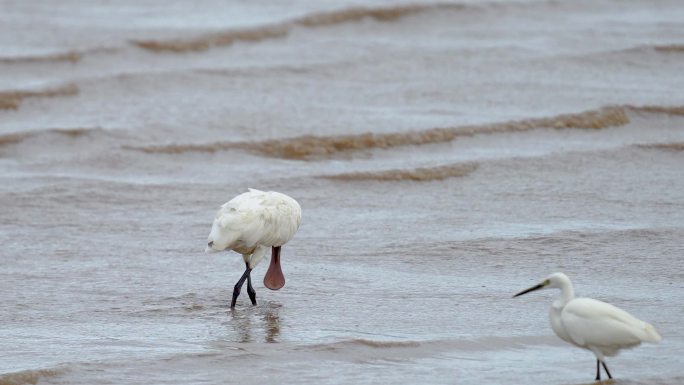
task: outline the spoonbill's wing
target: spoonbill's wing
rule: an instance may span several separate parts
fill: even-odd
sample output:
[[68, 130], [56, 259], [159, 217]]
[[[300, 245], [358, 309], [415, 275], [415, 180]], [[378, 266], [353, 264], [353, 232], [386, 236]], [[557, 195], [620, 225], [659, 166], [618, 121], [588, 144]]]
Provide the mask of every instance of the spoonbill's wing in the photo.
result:
[[242, 243], [250, 245], [279, 246], [287, 242], [293, 237], [301, 222], [301, 208], [295, 200], [286, 195], [275, 192], [264, 192], [259, 190], [251, 189], [247, 192], [239, 195], [222, 206], [217, 217], [222, 227], [228, 231], [239, 233], [239, 238]]

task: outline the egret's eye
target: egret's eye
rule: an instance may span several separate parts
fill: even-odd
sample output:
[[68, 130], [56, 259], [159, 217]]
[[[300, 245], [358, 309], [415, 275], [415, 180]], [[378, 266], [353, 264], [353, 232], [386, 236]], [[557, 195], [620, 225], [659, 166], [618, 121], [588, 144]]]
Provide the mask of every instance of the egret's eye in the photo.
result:
[[550, 284], [550, 282], [548, 279], [546, 280], [541, 284], [545, 286], [546, 286]]

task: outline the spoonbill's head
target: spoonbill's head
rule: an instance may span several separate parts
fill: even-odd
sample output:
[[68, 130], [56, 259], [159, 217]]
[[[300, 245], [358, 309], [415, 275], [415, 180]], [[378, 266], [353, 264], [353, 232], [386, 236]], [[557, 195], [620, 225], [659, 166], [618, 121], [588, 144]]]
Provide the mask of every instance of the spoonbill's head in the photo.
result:
[[211, 231], [207, 239], [207, 246], [204, 251], [207, 253], [217, 252], [225, 250], [228, 246], [232, 239], [229, 232], [224, 229], [221, 225], [220, 221], [217, 217], [213, 222]]
[[552, 274], [547, 277], [539, 284], [524, 290], [512, 296], [515, 297], [534, 291], [542, 289], [551, 288], [561, 288], [571, 282], [569, 279], [564, 273], [558, 272]]

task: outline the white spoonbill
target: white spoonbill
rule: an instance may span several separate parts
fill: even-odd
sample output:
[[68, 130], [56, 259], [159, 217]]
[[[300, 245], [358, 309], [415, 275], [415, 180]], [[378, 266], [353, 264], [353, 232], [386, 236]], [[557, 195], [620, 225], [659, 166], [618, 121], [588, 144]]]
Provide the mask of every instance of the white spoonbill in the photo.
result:
[[277, 290], [283, 287], [286, 282], [280, 266], [280, 256], [281, 246], [291, 240], [301, 223], [301, 208], [297, 201], [287, 195], [272, 191], [266, 192], [254, 189], [248, 191], [235, 197], [221, 206], [216, 215], [208, 239], [207, 252], [212, 251], [233, 250], [241, 254], [246, 265], [246, 270], [236, 284], [234, 289], [230, 308], [234, 308], [245, 279], [248, 283], [247, 290], [252, 304], [256, 306], [256, 292], [252, 286], [250, 273], [259, 263], [270, 248], [272, 252], [270, 265], [264, 278], [264, 285], [271, 290]]
[[605, 363], [605, 356], [616, 356], [620, 349], [633, 348], [644, 342], [658, 343], [662, 339], [653, 326], [636, 318], [628, 313], [610, 304], [590, 298], [575, 298], [572, 284], [569, 278], [563, 273], [553, 273], [539, 284], [516, 294], [515, 297], [540, 289], [551, 288], [557, 288], [561, 290], [561, 297], [553, 302], [549, 314], [551, 326], [556, 335], [565, 341], [581, 348], [587, 349], [593, 352], [597, 358], [595, 379], [600, 381], [600, 365], [602, 365], [610, 380], [612, 377]]

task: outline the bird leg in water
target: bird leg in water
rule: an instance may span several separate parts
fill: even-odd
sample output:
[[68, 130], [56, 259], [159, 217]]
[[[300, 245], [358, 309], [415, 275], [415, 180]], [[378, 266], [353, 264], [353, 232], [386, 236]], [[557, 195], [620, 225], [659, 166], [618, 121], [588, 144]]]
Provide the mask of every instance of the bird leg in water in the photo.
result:
[[[252, 285], [251, 280], [251, 275], [252, 274], [248, 273], [247, 278], [247, 291], [250, 299], [253, 305], [255, 306], [257, 305], [256, 298], [256, 292]], [[247, 268], [251, 273], [251, 269], [249, 269], [249, 265], [247, 263]]]
[[605, 363], [606, 362], [602, 362], [603, 368], [605, 369], [607, 376], [608, 374], [609, 379], [612, 379], [612, 377]]
[[[250, 276], [251, 270], [247, 264], [247, 266], [245, 271], [239, 280], [234, 287], [234, 291], [232, 297], [231, 308], [235, 308], [236, 301], [241, 291], [241, 287], [243, 286], [245, 280], [249, 278]], [[249, 285], [248, 287], [248, 292], [249, 290]], [[251, 294], [250, 297], [251, 299]]]
[[283, 287], [285, 283], [285, 279], [280, 265], [280, 256], [281, 246], [272, 247], [272, 254], [270, 264], [267, 272], [264, 278], [264, 285], [268, 288], [272, 290], [277, 290]]
[[609, 379], [612, 379], [612, 377], [605, 363], [606, 362], [601, 361], [597, 359], [597, 367], [596, 376], [595, 380], [599, 381], [601, 380], [600, 371], [600, 366], [602, 365], [605, 370], [606, 374], [607, 374]]

